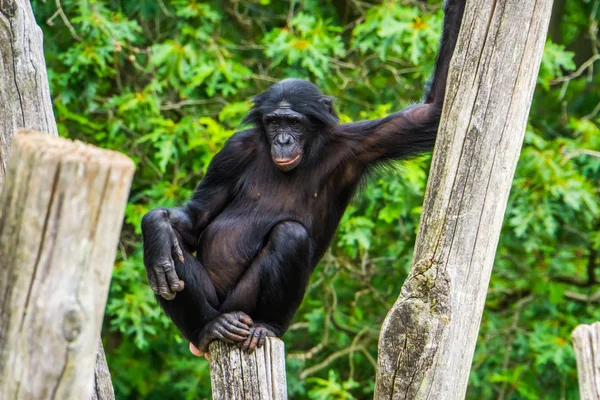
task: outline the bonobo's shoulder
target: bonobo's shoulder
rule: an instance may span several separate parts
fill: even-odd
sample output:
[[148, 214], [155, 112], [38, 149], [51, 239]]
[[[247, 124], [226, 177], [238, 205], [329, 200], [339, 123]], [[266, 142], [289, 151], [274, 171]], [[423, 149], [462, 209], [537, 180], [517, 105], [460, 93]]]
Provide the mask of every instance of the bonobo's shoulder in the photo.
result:
[[257, 142], [257, 136], [256, 132], [254, 128], [249, 129], [236, 132], [227, 140], [223, 148], [223, 149], [234, 150], [240, 150], [244, 149], [249, 150], [248, 145], [249, 146]]
[[257, 150], [259, 146], [259, 142], [255, 129], [249, 129], [247, 130], [239, 131], [233, 134], [225, 143], [223, 147], [216, 156], [215, 159], [221, 161], [225, 161], [229, 164], [237, 164], [235, 165], [245, 164], [251, 161], [256, 155]]
[[248, 129], [247, 129], [235, 132], [229, 139], [231, 141], [245, 141], [254, 139], [256, 135], [256, 128], [250, 128]]

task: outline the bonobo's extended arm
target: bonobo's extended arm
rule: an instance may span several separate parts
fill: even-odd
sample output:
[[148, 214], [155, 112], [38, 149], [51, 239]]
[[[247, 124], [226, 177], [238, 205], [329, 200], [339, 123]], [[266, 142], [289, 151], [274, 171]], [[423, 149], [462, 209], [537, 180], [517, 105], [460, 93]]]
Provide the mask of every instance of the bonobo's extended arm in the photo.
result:
[[230, 199], [236, 178], [245, 165], [247, 148], [243, 144], [239, 134], [231, 137], [220, 152], [212, 160], [205, 176], [197, 187], [190, 201], [183, 206], [169, 209], [165, 208], [154, 209], [144, 216], [142, 222], [142, 230], [144, 246], [144, 262], [151, 288], [157, 294], [168, 300], [174, 299], [176, 292], [183, 290], [184, 282], [180, 281], [175, 271], [175, 259], [183, 262], [184, 252], [193, 253], [196, 249], [198, 239], [201, 233], [214, 217], [220, 213]]
[[465, 6], [466, 0], [447, 0], [445, 6], [445, 14], [442, 38], [432, 81], [425, 97], [424, 103], [416, 105], [382, 119], [347, 124], [342, 126], [345, 136], [350, 139], [353, 152], [364, 165], [388, 159], [400, 159], [431, 150], [434, 145], [444, 100], [447, 77], [450, 62], [455, 48]]

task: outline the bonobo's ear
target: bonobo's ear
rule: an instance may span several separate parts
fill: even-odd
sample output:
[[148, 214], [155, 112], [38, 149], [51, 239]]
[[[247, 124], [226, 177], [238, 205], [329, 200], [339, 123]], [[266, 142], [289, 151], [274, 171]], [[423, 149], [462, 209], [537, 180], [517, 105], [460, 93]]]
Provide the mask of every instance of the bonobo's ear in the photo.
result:
[[319, 100], [327, 109], [329, 113], [337, 118], [337, 115], [334, 109], [333, 104], [334, 98], [329, 96], [322, 96]]

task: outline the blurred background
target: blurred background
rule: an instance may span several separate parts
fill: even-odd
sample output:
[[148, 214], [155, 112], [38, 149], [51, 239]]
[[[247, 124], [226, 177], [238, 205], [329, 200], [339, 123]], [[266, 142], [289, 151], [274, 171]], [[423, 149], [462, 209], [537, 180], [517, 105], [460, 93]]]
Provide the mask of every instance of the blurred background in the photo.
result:
[[[190, 355], [187, 344], [160, 310], [147, 283], [142, 262], [140, 220], [151, 208], [176, 206], [188, 199], [211, 159], [237, 127], [250, 106], [249, 99], [283, 77], [307, 78], [334, 97], [342, 122], [381, 117], [419, 100], [434, 62], [443, 18], [442, 1], [312, 0], [225, 0], [221, 1], [165, 0], [32, 0], [35, 15], [44, 32], [46, 60], [60, 135], [120, 151], [135, 159], [137, 166], [104, 320], [103, 337], [118, 399], [188, 399], [211, 398], [208, 362]], [[596, 271], [600, 265], [600, 45], [598, 30], [600, 0], [555, 0], [555, 8], [524, 144], [506, 214], [469, 383], [468, 399], [578, 399], [576, 365], [569, 335], [576, 325], [600, 320], [600, 281]], [[381, 172], [368, 182], [347, 211], [332, 246], [313, 275], [307, 295], [286, 338], [289, 395], [293, 399], [372, 399], [379, 326], [399, 293], [410, 264], [431, 156], [426, 156]]]

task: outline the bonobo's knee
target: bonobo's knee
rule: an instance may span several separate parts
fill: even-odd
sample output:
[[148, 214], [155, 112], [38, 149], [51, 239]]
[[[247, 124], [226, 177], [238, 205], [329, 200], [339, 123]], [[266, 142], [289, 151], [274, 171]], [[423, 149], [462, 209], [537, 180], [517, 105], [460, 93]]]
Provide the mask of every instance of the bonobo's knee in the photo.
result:
[[299, 223], [291, 221], [286, 221], [278, 224], [272, 229], [271, 240], [276, 247], [282, 247], [280, 246], [290, 247], [296, 249], [302, 249], [309, 244], [309, 236], [304, 226]]
[[168, 210], [165, 208], [157, 208], [150, 211], [143, 216], [141, 225], [143, 230], [144, 227], [148, 227], [156, 223], [163, 222], [168, 222]]

